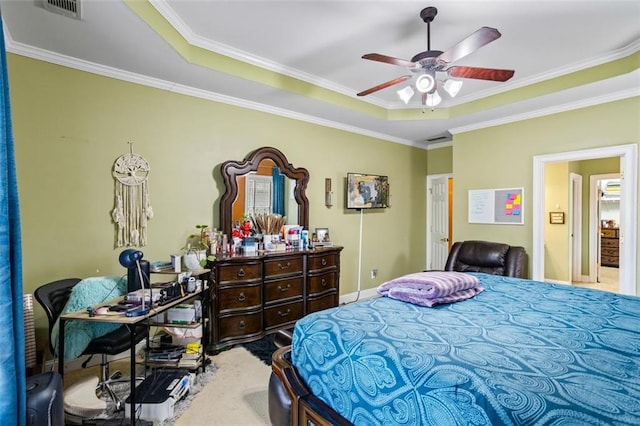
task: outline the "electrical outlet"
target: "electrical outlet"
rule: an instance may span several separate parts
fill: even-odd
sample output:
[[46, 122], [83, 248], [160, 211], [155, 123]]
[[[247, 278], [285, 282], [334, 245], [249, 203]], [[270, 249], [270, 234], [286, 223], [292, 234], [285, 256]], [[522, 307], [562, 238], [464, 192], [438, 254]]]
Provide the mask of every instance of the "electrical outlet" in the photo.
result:
[[378, 270], [376, 269], [372, 269], [371, 272], [371, 279], [375, 279], [377, 276]]

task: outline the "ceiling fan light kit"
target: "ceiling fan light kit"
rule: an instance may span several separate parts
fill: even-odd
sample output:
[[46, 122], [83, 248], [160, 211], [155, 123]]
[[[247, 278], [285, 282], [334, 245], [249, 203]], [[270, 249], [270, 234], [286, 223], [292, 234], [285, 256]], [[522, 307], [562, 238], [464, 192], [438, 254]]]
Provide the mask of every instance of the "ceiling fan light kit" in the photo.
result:
[[[431, 50], [430, 43], [430, 25], [437, 14], [437, 9], [433, 7], [427, 7], [421, 11], [420, 17], [427, 25], [427, 50], [417, 54], [409, 61], [376, 53], [365, 54], [361, 58], [404, 67], [413, 73], [418, 75], [414, 84], [416, 90], [422, 94], [422, 105], [433, 107], [439, 104], [443, 100], [437, 90], [437, 83], [436, 72], [443, 72], [452, 77], [474, 79], [503, 82], [509, 80], [514, 74], [513, 70], [459, 66], [451, 66], [450, 64], [470, 54], [481, 47], [501, 37], [500, 33], [496, 28], [482, 27], [446, 51]], [[356, 96], [364, 96], [403, 82], [412, 78], [410, 74], [385, 82], [366, 90], [359, 92]], [[461, 89], [463, 81], [447, 79], [442, 86], [450, 97], [455, 97]], [[410, 85], [396, 92], [401, 100], [407, 104], [415, 92]]]
[[437, 91], [434, 91], [434, 92], [430, 94], [428, 93], [424, 94], [427, 95], [423, 97], [423, 104], [432, 108], [440, 104], [442, 100], [441, 96], [439, 95]]
[[407, 86], [402, 89], [398, 90], [397, 93], [401, 100], [406, 104], [410, 101], [415, 92], [414, 91], [411, 86]]
[[463, 84], [463, 81], [457, 80], [447, 79], [444, 84], [444, 89], [452, 98], [456, 96], [459, 92]]
[[419, 76], [416, 81], [415, 85], [417, 90], [422, 93], [429, 93], [434, 91], [436, 87], [435, 73], [424, 73]]

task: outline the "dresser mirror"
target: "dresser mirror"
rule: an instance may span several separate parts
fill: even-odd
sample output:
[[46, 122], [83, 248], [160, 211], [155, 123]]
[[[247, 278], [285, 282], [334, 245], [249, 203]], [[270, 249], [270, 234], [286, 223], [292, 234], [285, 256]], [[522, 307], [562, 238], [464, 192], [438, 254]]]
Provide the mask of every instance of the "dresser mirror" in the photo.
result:
[[225, 190], [220, 202], [220, 228], [224, 234], [230, 235], [235, 223], [241, 221], [247, 215], [266, 213], [277, 213], [287, 217], [287, 224], [297, 224], [308, 228], [308, 218], [309, 214], [308, 201], [305, 192], [309, 177], [308, 171], [303, 168], [297, 168], [290, 164], [282, 152], [272, 147], [262, 147], [252, 152], [242, 161], [227, 161], [222, 164], [221, 171], [225, 186]]

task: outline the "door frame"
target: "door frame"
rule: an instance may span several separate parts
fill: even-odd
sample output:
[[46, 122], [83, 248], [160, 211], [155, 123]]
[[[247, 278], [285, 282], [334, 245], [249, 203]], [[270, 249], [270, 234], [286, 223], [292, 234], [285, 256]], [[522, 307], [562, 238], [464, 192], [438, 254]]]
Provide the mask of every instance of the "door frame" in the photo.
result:
[[638, 148], [636, 144], [629, 144], [615, 146], [534, 156], [533, 161], [533, 200], [532, 230], [533, 236], [532, 263], [532, 279], [544, 282], [544, 227], [546, 216], [544, 201], [545, 183], [545, 165], [549, 163], [577, 161], [592, 159], [615, 157], [620, 157], [621, 192], [620, 213], [620, 266], [619, 271], [620, 293], [630, 295], [636, 295], [637, 257], [637, 180], [638, 176], [637, 167]]
[[569, 282], [572, 283], [575, 281], [583, 281], [581, 264], [582, 254], [582, 225], [583, 221], [582, 216], [582, 187], [583, 179], [581, 175], [571, 172], [570, 175], [570, 211], [569, 215], [570, 233], [569, 237], [570, 257], [570, 267]]
[[[427, 175], [426, 184], [426, 246], [426, 250], [425, 269], [431, 264], [432, 257], [431, 248], [431, 239], [430, 222], [433, 216], [432, 207], [433, 206], [431, 189], [433, 180], [445, 177], [448, 178], [453, 178], [453, 173], [446, 173], [442, 174]], [[447, 203], [452, 204], [448, 193], [447, 198]], [[448, 222], [448, 227], [452, 227], [452, 224]]]
[[601, 267], [600, 254], [600, 205], [599, 207], [600, 200], [598, 190], [598, 182], [603, 179], [619, 179], [622, 173], [610, 173], [608, 174], [599, 174], [590, 176], [590, 186], [589, 190], [590, 198], [589, 213], [591, 219], [589, 225], [589, 240], [590, 252], [589, 261], [590, 265], [589, 274], [589, 282], [598, 282], [600, 277], [598, 267]]

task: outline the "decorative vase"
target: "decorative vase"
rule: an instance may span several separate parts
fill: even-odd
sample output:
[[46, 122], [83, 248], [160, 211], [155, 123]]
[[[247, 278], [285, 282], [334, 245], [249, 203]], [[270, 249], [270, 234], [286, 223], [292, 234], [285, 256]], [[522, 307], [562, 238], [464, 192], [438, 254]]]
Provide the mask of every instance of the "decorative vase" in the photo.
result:
[[207, 253], [205, 249], [201, 250], [191, 250], [185, 253], [183, 257], [184, 259], [184, 264], [187, 270], [198, 270], [203, 268], [200, 262], [207, 258]]

